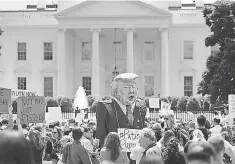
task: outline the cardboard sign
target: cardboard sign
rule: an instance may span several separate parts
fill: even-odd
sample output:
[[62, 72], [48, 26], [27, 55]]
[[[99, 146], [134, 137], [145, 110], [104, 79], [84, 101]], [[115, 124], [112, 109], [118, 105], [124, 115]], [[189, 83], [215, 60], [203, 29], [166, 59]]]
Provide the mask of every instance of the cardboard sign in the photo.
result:
[[48, 107], [49, 121], [61, 121], [62, 120], [62, 116], [61, 107]]
[[37, 96], [36, 92], [34, 92], [26, 90], [19, 90], [15, 89], [11, 91], [11, 94], [12, 98], [25, 97], [25, 96], [28, 97], [33, 97]]
[[229, 110], [229, 115], [233, 117], [231, 118], [235, 118], [235, 95], [229, 94], [231, 95], [228, 95]]
[[8, 113], [8, 109], [11, 104], [11, 90], [9, 89], [4, 88], [0, 88], [0, 113]]
[[121, 147], [127, 152], [131, 152], [133, 149], [134, 148], [138, 146], [139, 144], [140, 130], [136, 129], [130, 129], [120, 128], [119, 127], [118, 132], [120, 139], [121, 143]]
[[159, 98], [149, 98], [149, 107], [152, 108], [160, 108], [159, 102]]
[[39, 96], [35, 97], [18, 97], [17, 100], [17, 116], [20, 120], [22, 124], [35, 123], [43, 123], [43, 122], [45, 119], [45, 114], [46, 102], [44, 97], [40, 97]]

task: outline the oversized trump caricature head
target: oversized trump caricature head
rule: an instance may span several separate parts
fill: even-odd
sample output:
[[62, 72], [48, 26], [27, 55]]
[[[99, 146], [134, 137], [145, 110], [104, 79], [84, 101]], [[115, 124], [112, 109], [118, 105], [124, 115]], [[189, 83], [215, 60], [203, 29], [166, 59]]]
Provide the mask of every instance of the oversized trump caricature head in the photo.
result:
[[138, 89], [136, 81], [138, 77], [138, 75], [133, 73], [122, 73], [124, 74], [120, 74], [114, 78], [114, 79], [111, 86], [111, 95], [117, 99], [124, 105], [131, 105], [135, 103], [137, 96], [137, 91]]

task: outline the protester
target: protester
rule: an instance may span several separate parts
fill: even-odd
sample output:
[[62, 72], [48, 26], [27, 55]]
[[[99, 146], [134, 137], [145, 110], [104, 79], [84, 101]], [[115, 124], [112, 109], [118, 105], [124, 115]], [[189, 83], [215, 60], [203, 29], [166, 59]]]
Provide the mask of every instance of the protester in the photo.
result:
[[31, 148], [30, 144], [27, 140], [22, 133], [15, 131], [11, 131], [5, 130], [7, 131], [1, 131], [0, 134], [0, 164], [32, 164]]
[[214, 164], [215, 156], [215, 150], [213, 146], [206, 141], [195, 141], [191, 143], [190, 143], [188, 148], [187, 151], [186, 155], [187, 159], [187, 162], [191, 164]]
[[42, 164], [43, 154], [44, 148], [44, 144], [41, 134], [38, 130], [35, 130], [34, 128], [30, 130], [29, 134], [28, 138], [29, 136], [29, 140], [32, 150], [32, 160], [33, 164]]
[[217, 115], [216, 117], [214, 117], [213, 121], [214, 127], [210, 129], [211, 135], [212, 136], [221, 136], [222, 127], [221, 127], [220, 123], [220, 119]]
[[161, 151], [157, 145], [156, 142], [156, 140], [154, 132], [149, 128], [145, 128], [140, 131], [139, 143], [141, 147], [145, 149], [143, 153], [142, 159], [146, 157], [147, 156], [151, 155], [155, 155], [162, 156]]
[[66, 164], [91, 164], [91, 161], [89, 155], [86, 150], [81, 144], [81, 138], [82, 138], [84, 133], [83, 128], [79, 127], [75, 127], [72, 132], [73, 142], [68, 143], [65, 147], [63, 151], [62, 160], [63, 163]]
[[110, 161], [116, 164], [129, 164], [129, 162], [130, 162], [126, 153], [121, 147], [120, 139], [117, 133], [113, 132], [110, 132], [106, 138], [104, 145], [100, 152], [100, 161]]

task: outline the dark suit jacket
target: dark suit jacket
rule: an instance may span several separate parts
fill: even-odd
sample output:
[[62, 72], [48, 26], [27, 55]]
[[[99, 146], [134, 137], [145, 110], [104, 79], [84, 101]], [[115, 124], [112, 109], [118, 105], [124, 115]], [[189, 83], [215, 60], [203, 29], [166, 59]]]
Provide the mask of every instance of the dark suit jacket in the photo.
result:
[[93, 108], [92, 110], [96, 111], [97, 127], [96, 133], [96, 137], [100, 140], [100, 147], [102, 147], [104, 143], [105, 138], [108, 134], [110, 132], [117, 132], [118, 127], [119, 128], [123, 128], [140, 129], [144, 128], [146, 111], [147, 110], [145, 102], [141, 100], [137, 100], [133, 111], [134, 118], [133, 127], [128, 127], [128, 120], [126, 116], [123, 112], [118, 104], [115, 100], [111, 99], [109, 100], [101, 101], [94, 103], [92, 107]]

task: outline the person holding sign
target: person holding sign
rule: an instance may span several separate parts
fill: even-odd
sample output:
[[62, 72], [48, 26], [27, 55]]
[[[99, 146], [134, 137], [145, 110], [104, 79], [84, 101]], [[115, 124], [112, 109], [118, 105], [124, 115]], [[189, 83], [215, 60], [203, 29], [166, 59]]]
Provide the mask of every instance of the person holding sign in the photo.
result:
[[12, 111], [13, 111], [13, 107], [11, 105], [8, 109], [9, 119], [9, 121], [7, 121], [7, 124], [2, 124], [2, 128], [1, 126], [0, 131], [3, 130], [12, 130], [14, 126], [13, 116]]
[[97, 125], [96, 137], [100, 140], [100, 147], [103, 147], [105, 137], [107, 136], [109, 132], [118, 132], [118, 128], [140, 129], [144, 128], [145, 124], [145, 117], [147, 109], [144, 101], [137, 99], [137, 90], [138, 90], [136, 82], [138, 75], [131, 73], [124, 73], [115, 77], [112, 83], [111, 88], [111, 99], [97, 102], [92, 105], [92, 111], [96, 111]]

